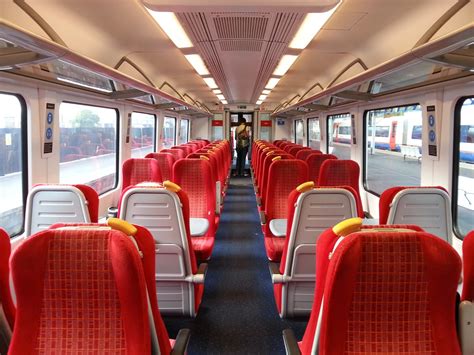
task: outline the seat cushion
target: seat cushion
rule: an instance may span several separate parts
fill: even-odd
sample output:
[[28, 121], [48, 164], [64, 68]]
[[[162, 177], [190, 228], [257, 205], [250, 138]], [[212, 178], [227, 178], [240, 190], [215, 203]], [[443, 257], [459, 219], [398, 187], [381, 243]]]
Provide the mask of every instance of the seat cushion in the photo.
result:
[[272, 234], [276, 237], [284, 237], [286, 236], [287, 224], [287, 219], [274, 219], [269, 222], [269, 227]]
[[208, 219], [204, 218], [190, 218], [190, 232], [192, 237], [198, 237], [206, 235], [207, 232], [209, 228], [209, 223]]

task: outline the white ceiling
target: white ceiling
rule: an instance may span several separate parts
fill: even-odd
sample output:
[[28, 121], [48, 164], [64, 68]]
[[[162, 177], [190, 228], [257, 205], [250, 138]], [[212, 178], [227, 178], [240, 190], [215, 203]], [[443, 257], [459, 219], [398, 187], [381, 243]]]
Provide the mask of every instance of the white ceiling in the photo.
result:
[[[305, 12], [325, 10], [335, 4], [335, 0], [304, 0], [290, 1], [276, 0], [204, 1], [182, 0], [147, 0], [149, 6], [162, 10], [174, 10], [193, 41], [196, 50], [202, 55], [227, 98], [235, 103], [251, 103], [255, 101], [282, 54], [288, 50], [288, 45]], [[370, 68], [410, 50], [424, 33], [454, 4], [456, 0], [345, 0], [321, 31], [304, 51], [268, 97], [264, 106], [270, 107], [303, 93], [316, 83], [325, 87], [353, 60], [359, 58]], [[139, 0], [27, 0], [28, 4], [56, 31], [70, 49], [114, 68], [124, 55], [137, 64], [158, 88], [166, 81], [182, 94], [186, 93], [214, 109], [219, 101], [183, 56], [153, 20]], [[7, 21], [47, 38], [43, 30], [12, 1], [0, 0], [0, 16]], [[437, 33], [436, 38], [474, 21], [474, 5], [471, 1]], [[251, 32], [245, 27], [229, 29], [230, 36], [223, 36], [216, 26], [228, 26], [231, 21], [259, 23], [263, 31]], [[141, 75], [128, 65], [124, 65], [118, 69], [145, 82]], [[341, 77], [339, 81], [364, 69], [357, 65], [350, 71]], [[282, 18], [286, 19], [287, 27], [282, 26]]]

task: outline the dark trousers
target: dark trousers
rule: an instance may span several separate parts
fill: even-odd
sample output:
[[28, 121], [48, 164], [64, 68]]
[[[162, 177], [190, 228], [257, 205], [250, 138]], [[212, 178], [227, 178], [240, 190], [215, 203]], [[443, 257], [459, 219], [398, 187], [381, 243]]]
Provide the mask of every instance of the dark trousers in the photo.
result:
[[248, 146], [246, 147], [238, 147], [236, 148], [237, 154], [236, 167], [236, 171], [237, 175], [242, 176], [243, 176], [245, 168], [245, 163], [248, 150]]

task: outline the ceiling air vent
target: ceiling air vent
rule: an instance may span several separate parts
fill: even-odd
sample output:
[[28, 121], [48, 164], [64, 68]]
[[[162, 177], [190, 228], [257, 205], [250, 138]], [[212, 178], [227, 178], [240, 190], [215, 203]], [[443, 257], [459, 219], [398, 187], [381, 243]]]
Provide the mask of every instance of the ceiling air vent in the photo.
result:
[[213, 18], [215, 28], [218, 39], [253, 39], [264, 40], [268, 22], [268, 18], [263, 16], [231, 16], [217, 16]]
[[254, 40], [219, 40], [221, 50], [224, 51], [254, 52], [258, 52], [262, 50], [262, 41]]

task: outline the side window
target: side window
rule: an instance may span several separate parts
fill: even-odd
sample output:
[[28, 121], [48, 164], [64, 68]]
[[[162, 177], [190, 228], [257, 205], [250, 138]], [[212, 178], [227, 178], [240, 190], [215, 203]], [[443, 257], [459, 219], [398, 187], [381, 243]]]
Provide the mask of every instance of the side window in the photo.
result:
[[395, 186], [419, 186], [421, 182], [422, 112], [419, 104], [410, 105], [365, 111], [364, 120], [365, 131], [364, 138], [365, 156], [364, 171], [364, 183], [366, 190], [379, 195], [388, 188]]
[[183, 144], [188, 142], [189, 140], [189, 120], [187, 119], [181, 119], [180, 122], [180, 131], [179, 140], [178, 144]]
[[454, 143], [453, 194], [453, 199], [452, 204], [453, 208], [454, 228], [456, 233], [459, 237], [463, 237], [470, 231], [474, 229], [474, 97], [460, 99], [456, 105], [455, 116]]
[[24, 206], [26, 198], [27, 184], [26, 157], [27, 148], [26, 106], [22, 97], [11, 94], [0, 93], [0, 202], [0, 227], [4, 228], [11, 237], [19, 234], [23, 232], [24, 212]]
[[131, 139], [132, 149], [131, 156], [134, 158], [139, 158], [143, 157], [147, 154], [155, 151], [155, 146], [156, 116], [152, 114], [141, 113], [137, 112], [133, 112], [131, 116]]
[[303, 145], [304, 143], [304, 127], [303, 120], [300, 119], [295, 121], [295, 128], [294, 126], [295, 132], [294, 130], [295, 134], [294, 140], [296, 144]]
[[176, 118], [170, 117], [164, 117], [164, 121], [162, 134], [163, 140], [162, 148], [169, 148], [175, 145], [176, 143]]
[[308, 147], [312, 148], [313, 149], [320, 150], [321, 135], [320, 130], [319, 118], [309, 118], [308, 121]]
[[328, 116], [327, 120], [327, 141], [328, 146], [327, 153], [335, 155], [340, 159], [350, 159], [351, 155], [350, 153], [351, 147], [351, 115], [348, 113], [345, 114], [333, 115]]
[[59, 182], [65, 184], [75, 184], [79, 183], [86, 184], [94, 188], [99, 195], [115, 188], [118, 178], [118, 151], [117, 147], [118, 137], [118, 125], [119, 115], [116, 109], [79, 104], [63, 102], [60, 106], [60, 159]]

